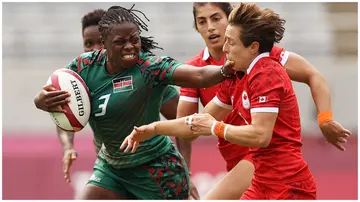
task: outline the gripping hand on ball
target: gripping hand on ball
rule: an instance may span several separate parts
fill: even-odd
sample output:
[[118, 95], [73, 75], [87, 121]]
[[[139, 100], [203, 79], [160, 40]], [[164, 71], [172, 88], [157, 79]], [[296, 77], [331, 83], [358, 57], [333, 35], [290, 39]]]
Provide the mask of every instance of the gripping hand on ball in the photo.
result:
[[60, 90], [56, 90], [51, 84], [47, 84], [43, 88], [36, 97], [35, 96], [34, 102], [37, 108], [48, 112], [60, 112], [64, 113], [66, 111], [61, 108], [61, 105], [67, 104], [71, 100], [67, 97], [70, 97], [70, 94], [68, 92]]

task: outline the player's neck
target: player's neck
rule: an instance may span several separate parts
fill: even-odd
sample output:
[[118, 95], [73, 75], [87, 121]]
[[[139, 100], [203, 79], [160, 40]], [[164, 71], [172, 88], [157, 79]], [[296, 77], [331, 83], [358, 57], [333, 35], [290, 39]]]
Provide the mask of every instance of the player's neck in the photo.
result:
[[124, 67], [113, 65], [115, 64], [112, 64], [108, 61], [106, 61], [106, 70], [108, 74], [113, 75], [117, 74], [124, 71], [125, 69]]
[[209, 53], [212, 58], [219, 62], [219, 60], [220, 62], [222, 58], [224, 54], [225, 53], [221, 50], [223, 49], [209, 49]]

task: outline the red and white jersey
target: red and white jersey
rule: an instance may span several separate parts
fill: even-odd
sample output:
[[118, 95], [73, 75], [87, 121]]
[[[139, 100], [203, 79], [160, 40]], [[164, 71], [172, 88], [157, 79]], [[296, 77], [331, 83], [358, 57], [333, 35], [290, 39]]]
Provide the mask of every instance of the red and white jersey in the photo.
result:
[[[213, 86], [209, 88], [203, 88], [199, 89], [195, 88], [180, 88], [180, 100], [191, 102], [198, 103], [199, 98], [204, 107], [209, 102], [217, 95], [216, 99], [221, 99], [220, 103], [215, 100], [217, 104], [225, 103], [222, 107], [232, 108], [232, 104], [233, 93], [235, 92], [236, 82], [243, 81], [239, 79], [228, 79], [220, 84]], [[218, 147], [220, 152], [224, 159], [227, 163], [227, 170], [230, 171], [241, 160], [245, 157], [248, 153], [249, 148], [233, 144], [219, 137]], [[209, 53], [207, 47], [197, 55], [190, 59], [187, 63], [198, 67], [202, 67], [208, 65], [223, 65], [225, 61], [225, 54], [219, 63], [211, 57]], [[282, 48], [274, 46], [270, 54], [271, 57], [278, 61], [284, 66], [287, 61], [289, 53]], [[229, 124], [236, 125], [245, 125], [246, 123], [239, 113], [232, 111], [224, 120], [224, 122]], [[243, 86], [243, 84], [238, 84], [239, 86]]]
[[[233, 110], [240, 115], [244, 122], [251, 123], [251, 113], [268, 112], [278, 114], [271, 141], [268, 147], [264, 148], [250, 148], [249, 151], [255, 166], [255, 179], [261, 181], [284, 181], [288, 182], [299, 181], [308, 178], [311, 174], [306, 163], [303, 159], [301, 149], [302, 145], [301, 140], [301, 128], [299, 111], [297, 101], [292, 85], [291, 81], [284, 69], [275, 58], [270, 57], [270, 53], [264, 53], [256, 57], [250, 65], [241, 81], [236, 81], [236, 88], [231, 99], [232, 101]], [[222, 105], [228, 104], [229, 100], [219, 97], [218, 101]]]
[[[213, 99], [216, 93], [219, 86], [219, 84], [218, 84], [208, 88], [180, 88], [180, 100], [191, 102], [198, 103], [199, 97], [203, 106], [204, 106]], [[197, 55], [191, 58], [187, 63], [187, 64], [192, 65], [197, 67], [201, 67], [209, 65], [216, 65], [220, 66], [224, 64], [226, 56], [224, 54], [220, 61], [217, 61], [211, 57], [209, 53], [207, 48], [203, 50]]]

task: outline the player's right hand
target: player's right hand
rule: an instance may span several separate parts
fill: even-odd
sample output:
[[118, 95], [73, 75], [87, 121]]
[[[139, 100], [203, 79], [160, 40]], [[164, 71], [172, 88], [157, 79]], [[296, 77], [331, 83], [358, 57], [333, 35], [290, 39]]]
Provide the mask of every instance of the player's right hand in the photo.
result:
[[71, 182], [70, 175], [70, 168], [72, 164], [73, 161], [76, 160], [77, 156], [77, 152], [73, 149], [68, 149], [64, 151], [63, 162], [63, 167], [64, 177], [67, 183], [69, 183]]
[[190, 180], [190, 198], [188, 199], [200, 200], [200, 197], [197, 189], [194, 183]]
[[328, 142], [332, 144], [340, 150], [345, 152], [345, 148], [341, 145], [347, 142], [346, 139], [352, 135], [351, 131], [347, 130], [348, 129], [343, 128], [343, 126], [335, 121], [331, 120], [333, 121], [326, 122], [320, 125], [320, 130], [321, 128], [322, 133]]
[[35, 97], [34, 101], [37, 108], [48, 112], [64, 112], [66, 111], [61, 108], [61, 105], [68, 103], [71, 100], [67, 97], [70, 97], [70, 95], [67, 91], [57, 90], [50, 84], [47, 85], [45, 85], [38, 95]]
[[144, 125], [140, 127], [136, 127], [135, 125], [134, 129], [130, 135], [126, 137], [120, 147], [120, 150], [123, 150], [126, 146], [126, 148], [124, 151], [125, 153], [130, 151], [132, 148], [131, 153], [134, 153], [141, 142], [152, 137], [153, 136], [155, 132], [155, 128], [153, 124], [147, 124], [149, 125]]

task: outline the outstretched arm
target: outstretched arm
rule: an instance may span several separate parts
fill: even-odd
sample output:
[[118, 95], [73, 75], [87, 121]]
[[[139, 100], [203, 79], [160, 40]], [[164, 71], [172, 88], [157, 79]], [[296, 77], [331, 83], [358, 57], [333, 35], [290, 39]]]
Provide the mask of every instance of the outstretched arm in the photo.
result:
[[332, 113], [332, 103], [330, 90], [325, 78], [320, 72], [305, 59], [299, 55], [294, 53], [290, 53], [287, 61], [284, 66], [291, 80], [307, 84], [310, 88], [315, 105], [318, 113], [327, 111]]
[[193, 66], [185, 64], [181, 65], [175, 69], [173, 75], [173, 79], [176, 85], [183, 87], [200, 88], [210, 87], [223, 81], [228, 76], [233, 75], [232, 67], [234, 63], [228, 60], [222, 67], [218, 66], [210, 65], [203, 68], [197, 68]]
[[310, 88], [314, 102], [315, 103], [318, 115], [318, 123], [322, 133], [328, 142], [332, 144], [340, 150], [343, 151], [346, 149], [341, 145], [346, 142], [346, 138], [351, 135], [351, 131], [344, 128], [340, 124], [333, 120], [331, 95], [329, 87], [323, 75], [305, 59], [299, 55], [294, 53], [290, 53], [287, 61], [284, 66], [285, 67], [290, 78], [295, 81], [306, 83]]

